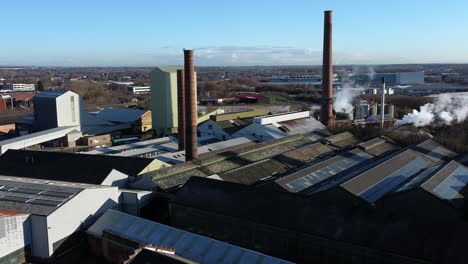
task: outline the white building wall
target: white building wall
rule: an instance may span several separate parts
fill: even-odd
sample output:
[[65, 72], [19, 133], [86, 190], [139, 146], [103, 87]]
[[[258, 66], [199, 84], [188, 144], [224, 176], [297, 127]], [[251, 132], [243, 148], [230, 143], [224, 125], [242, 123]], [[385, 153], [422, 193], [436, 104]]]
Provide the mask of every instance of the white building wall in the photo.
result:
[[118, 187], [105, 188], [85, 189], [78, 194], [47, 217], [48, 247], [48, 257], [53, 253], [53, 244], [58, 241], [69, 236], [78, 229], [82, 225], [88, 225], [95, 221], [98, 217], [108, 210], [118, 206], [119, 198]]
[[240, 130], [233, 134], [233, 137], [245, 137], [251, 140], [267, 141], [288, 136], [289, 135], [275, 128], [272, 128], [255, 123], [252, 124]]
[[28, 214], [21, 214], [17, 215], [7, 216], [0, 217], [0, 258], [1, 258], [14, 252], [21, 249], [30, 244], [31, 240], [31, 224], [30, 219]]
[[281, 122], [298, 119], [303, 118], [309, 118], [310, 116], [310, 112], [308, 111], [302, 111], [304, 112], [299, 112], [287, 114], [278, 115], [261, 117], [255, 117], [253, 122], [261, 125], [264, 125]]
[[81, 100], [79, 95], [75, 93], [71, 92], [67, 92], [62, 95], [58, 97], [56, 101], [57, 105], [57, 124], [59, 127], [68, 126], [80, 126], [81, 122]]
[[233, 137], [218, 126], [215, 121], [209, 120], [202, 124], [203, 125], [198, 126], [198, 131], [200, 131], [200, 137], [212, 136], [216, 136], [219, 140], [223, 140], [232, 139]]
[[126, 186], [128, 178], [128, 175], [125, 174], [117, 170], [113, 169], [106, 178], [101, 184], [101, 185], [114, 186], [122, 188]]

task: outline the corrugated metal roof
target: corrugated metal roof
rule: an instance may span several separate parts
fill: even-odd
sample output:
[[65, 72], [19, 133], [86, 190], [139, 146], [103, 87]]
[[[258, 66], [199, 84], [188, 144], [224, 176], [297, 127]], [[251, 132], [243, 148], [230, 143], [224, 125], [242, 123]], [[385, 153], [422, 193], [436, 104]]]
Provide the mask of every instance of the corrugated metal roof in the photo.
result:
[[141, 118], [141, 116], [147, 112], [149, 111], [147, 110], [138, 109], [130, 108], [105, 108], [98, 113], [97, 112], [96, 117], [107, 121], [119, 123], [134, 122]]
[[326, 127], [321, 123], [319, 121], [312, 117], [308, 118], [304, 118], [292, 120], [277, 123], [281, 126], [287, 129], [286, 130], [289, 135], [304, 134], [309, 133], [313, 131], [322, 131], [326, 130]]
[[401, 167], [389, 174], [378, 182], [371, 186], [363, 190], [359, 193], [357, 195], [362, 198], [371, 203], [373, 203], [379, 199], [384, 195], [389, 192], [393, 190], [406, 181], [412, 176], [416, 174], [422, 170], [428, 168], [432, 163], [428, 160], [421, 157], [417, 157], [405, 165]]
[[[468, 167], [465, 166], [455, 161], [452, 161], [440, 170], [433, 176], [423, 184], [420, 186], [424, 189], [432, 193], [442, 199], [448, 200], [457, 206], [464, 203], [460, 201], [464, 199], [463, 191], [468, 183]], [[458, 199], [459, 201], [455, 201]]]
[[[225, 150], [218, 152], [214, 155], [202, 156], [196, 162], [196, 164], [192, 162], [188, 162], [167, 168], [155, 171], [150, 173], [157, 185], [166, 188], [174, 187], [184, 183], [192, 176], [206, 176], [214, 174], [220, 174], [238, 168], [251, 164], [255, 162], [267, 159], [293, 149], [310, 143], [311, 141], [301, 136], [293, 136], [267, 142], [263, 142], [255, 145], [249, 145]], [[250, 167], [249, 174], [254, 167]]]
[[89, 233], [100, 237], [105, 229], [124, 237], [140, 243], [171, 248], [175, 249], [177, 255], [201, 263], [256, 263], [260, 264], [275, 263], [291, 263], [286, 261], [262, 254], [257, 252], [242, 248], [223, 242], [191, 233], [168, 226], [112, 210], [109, 210], [102, 216], [88, 229]]
[[[417, 184], [421, 179], [416, 177], [419, 175], [424, 178], [424, 171], [430, 167], [441, 164], [456, 154], [432, 140], [426, 140], [426, 141], [410, 148], [384, 162], [364, 172], [341, 185], [346, 190], [358, 196], [371, 203], [375, 202], [386, 194], [399, 189], [408, 183], [407, 189], [413, 184]], [[410, 184], [411, 180], [415, 180]]]
[[263, 179], [279, 174], [285, 173], [289, 168], [287, 165], [271, 159], [268, 159], [257, 162], [229, 171], [219, 174], [220, 178], [226, 181], [244, 184], [248, 185], [253, 184], [262, 180]]
[[343, 153], [336, 156], [311, 166], [300, 171], [289, 175], [276, 181], [282, 187], [291, 192], [300, 192], [317, 184], [329, 179], [334, 176], [357, 165], [365, 162], [368, 160], [373, 158], [373, 156], [358, 149], [355, 149], [349, 152]]

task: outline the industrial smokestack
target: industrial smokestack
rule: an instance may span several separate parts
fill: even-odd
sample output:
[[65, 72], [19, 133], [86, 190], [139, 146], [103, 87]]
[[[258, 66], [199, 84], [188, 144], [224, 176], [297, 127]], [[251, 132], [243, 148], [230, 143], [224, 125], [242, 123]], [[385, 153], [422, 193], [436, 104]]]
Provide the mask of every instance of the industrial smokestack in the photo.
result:
[[332, 53], [332, 11], [325, 11], [324, 15], [324, 31], [323, 54], [322, 79], [322, 96], [321, 117], [321, 121], [325, 126], [329, 127], [333, 127], [334, 123], [333, 112], [333, 76]]
[[197, 108], [196, 99], [195, 78], [194, 67], [193, 50], [184, 50], [184, 59], [185, 91], [185, 119], [186, 123], [185, 130], [185, 149], [186, 161], [190, 161], [198, 158], [197, 143]]
[[381, 134], [383, 134], [384, 127], [385, 113], [385, 94], [386, 88], [385, 79], [386, 78], [382, 77], [382, 89], [381, 106]]
[[186, 112], [185, 103], [185, 93], [184, 70], [177, 70], [177, 94], [178, 116], [178, 150], [180, 151], [185, 150], [185, 116]]

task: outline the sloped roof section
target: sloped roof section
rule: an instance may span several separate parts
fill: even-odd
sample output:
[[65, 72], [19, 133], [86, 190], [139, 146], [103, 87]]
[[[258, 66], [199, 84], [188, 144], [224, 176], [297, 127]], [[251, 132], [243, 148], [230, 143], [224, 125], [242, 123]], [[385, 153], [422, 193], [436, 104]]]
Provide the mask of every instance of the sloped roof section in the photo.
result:
[[94, 184], [101, 184], [113, 169], [117, 170], [127, 175], [136, 176], [149, 165], [153, 161], [152, 159], [96, 155], [51, 152], [23, 150], [9, 150], [0, 157], [0, 174], [5, 175], [21, 177], [72, 182]]
[[253, 251], [235, 246], [230, 244], [188, 232], [165, 225], [113, 210], [108, 210], [105, 214], [98, 219], [95, 224], [90, 227], [87, 232], [99, 236], [106, 230], [126, 238], [146, 245], [150, 244], [175, 249], [176, 254], [182, 257], [201, 263], [244, 263], [273, 264], [285, 264], [290, 262], [279, 259]]
[[141, 118], [141, 116], [147, 112], [147, 110], [138, 109], [130, 108], [105, 108], [96, 114], [96, 117], [106, 121], [118, 123], [134, 122]]

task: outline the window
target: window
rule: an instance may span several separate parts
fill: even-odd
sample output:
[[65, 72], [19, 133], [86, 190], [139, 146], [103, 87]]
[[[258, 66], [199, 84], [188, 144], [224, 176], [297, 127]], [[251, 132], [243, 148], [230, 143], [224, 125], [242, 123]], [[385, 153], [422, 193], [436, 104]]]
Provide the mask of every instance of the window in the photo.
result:
[[212, 130], [213, 129], [213, 125], [211, 124], [209, 124], [208, 127], [208, 129]]
[[75, 110], [75, 97], [73, 96], [70, 97], [71, 108], [72, 122], [75, 122], [76, 121]]

